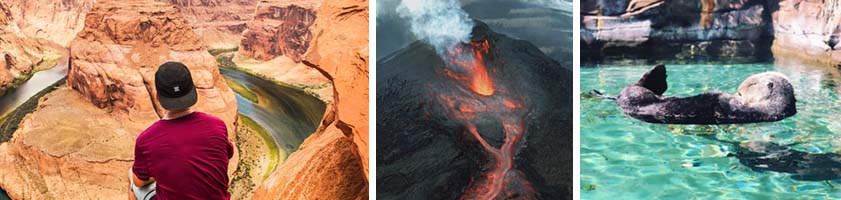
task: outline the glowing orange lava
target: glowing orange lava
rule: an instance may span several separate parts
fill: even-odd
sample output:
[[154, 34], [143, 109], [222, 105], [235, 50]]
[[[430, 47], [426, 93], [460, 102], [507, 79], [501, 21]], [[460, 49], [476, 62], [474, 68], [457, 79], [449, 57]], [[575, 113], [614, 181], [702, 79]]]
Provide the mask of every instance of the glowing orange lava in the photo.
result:
[[461, 45], [457, 46], [451, 51], [449, 60], [451, 64], [461, 68], [461, 69], [467, 75], [458, 75], [449, 70], [446, 75], [458, 80], [466, 80], [469, 88], [476, 93], [483, 96], [490, 96], [494, 94], [495, 90], [494, 84], [488, 72], [484, 63], [484, 54], [487, 54], [489, 50], [489, 45], [487, 40], [480, 42], [472, 42], [467, 45]]
[[[469, 90], [438, 90], [444, 92], [438, 95], [440, 101], [445, 107], [449, 115], [464, 126], [469, 134], [477, 140], [489, 157], [488, 169], [482, 172], [481, 176], [473, 179], [461, 199], [535, 199], [534, 191], [524, 174], [515, 168], [514, 158], [522, 145], [522, 140], [525, 135], [525, 123], [523, 118], [528, 109], [524, 108], [524, 99], [511, 98], [506, 90], [497, 91], [484, 63], [484, 57], [488, 53], [489, 45], [487, 40], [480, 42], [475, 42], [457, 47], [450, 53], [450, 64], [461, 68], [451, 69], [444, 69], [438, 72], [460, 83]], [[478, 130], [477, 123], [488, 119], [500, 121], [501, 127], [505, 134], [505, 139], [499, 148], [488, 143]], [[472, 92], [480, 95], [467, 95]]]

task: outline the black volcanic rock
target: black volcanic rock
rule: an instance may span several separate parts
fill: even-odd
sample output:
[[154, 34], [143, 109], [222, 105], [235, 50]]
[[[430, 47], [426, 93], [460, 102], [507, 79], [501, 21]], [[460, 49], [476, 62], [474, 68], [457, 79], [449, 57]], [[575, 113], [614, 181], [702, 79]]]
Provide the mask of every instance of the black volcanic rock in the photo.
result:
[[[377, 61], [377, 88], [377, 197], [383, 199], [458, 199], [470, 185], [485, 169], [487, 163], [492, 160], [477, 141], [458, 120], [447, 114], [447, 107], [442, 105], [438, 98], [441, 93], [458, 93], [470, 97], [480, 98], [449, 77], [440, 73], [447, 64], [429, 44], [418, 41]], [[538, 199], [572, 199], [572, 73], [570, 68], [562, 67], [558, 62], [547, 56], [529, 42], [514, 39], [495, 32], [483, 23], [477, 21], [471, 38], [475, 42], [488, 41], [488, 51], [484, 57], [484, 62], [498, 92], [488, 98], [497, 98], [501, 95], [524, 101], [522, 120], [525, 127], [524, 142], [514, 159], [514, 168], [522, 172], [535, 190]], [[474, 122], [481, 135], [495, 148], [506, 139], [501, 124], [493, 117], [481, 116]]]

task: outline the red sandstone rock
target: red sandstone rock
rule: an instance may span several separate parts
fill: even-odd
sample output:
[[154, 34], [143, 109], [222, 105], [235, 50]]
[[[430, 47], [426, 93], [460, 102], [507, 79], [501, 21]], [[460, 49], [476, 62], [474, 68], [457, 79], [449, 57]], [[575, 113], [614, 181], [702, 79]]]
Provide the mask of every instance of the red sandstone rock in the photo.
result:
[[[36, 39], [30, 38], [23, 34], [15, 22], [15, 18], [9, 8], [7, 3], [0, 2], [0, 96], [9, 88], [14, 87], [13, 82], [15, 78], [24, 78], [28, 76], [46, 59], [52, 55], [57, 58], [59, 50], [50, 44], [43, 44], [46, 42]], [[50, 66], [41, 66], [44, 67], [52, 67]]]
[[296, 62], [300, 62], [309, 45], [313, 35], [310, 28], [315, 21], [316, 17], [315, 11], [321, 3], [320, 0], [307, 0], [303, 1], [263, 1], [257, 7], [254, 19], [248, 23], [247, 28], [243, 34], [240, 45], [239, 52], [242, 55], [264, 61], [270, 60], [282, 55], [290, 58]]
[[[23, 120], [11, 140], [0, 145], [0, 185], [13, 199], [121, 199], [126, 197], [128, 179], [126, 173], [133, 159], [134, 141], [138, 134], [158, 119], [162, 111], [154, 102], [154, 73], [160, 64], [169, 61], [181, 61], [191, 70], [199, 95], [199, 100], [194, 109], [217, 116], [226, 122], [230, 140], [234, 140], [234, 124], [237, 118], [237, 108], [234, 95], [220, 75], [215, 61], [184, 19], [172, 5], [150, 0], [119, 0], [105, 1], [99, 0], [87, 15], [84, 28], [71, 43], [70, 64], [67, 84], [40, 99], [37, 109]], [[239, 161], [236, 154], [229, 164], [229, 174], [233, 173]]]
[[316, 69], [307, 66], [301, 63], [303, 55], [309, 47], [313, 37], [312, 26], [317, 17], [315, 12], [321, 4], [321, 0], [305, 0], [283, 1], [273, 0], [271, 1], [262, 1], [257, 7], [254, 19], [248, 23], [248, 29], [243, 33], [239, 49], [232, 61], [239, 67], [247, 69], [252, 72], [281, 83], [291, 85], [317, 97], [326, 103], [333, 102], [333, 87], [329, 80]]
[[223, 49], [234, 48], [238, 46], [240, 36], [246, 27], [246, 23], [253, 18], [255, 8], [259, 1], [251, 0], [157, 0], [169, 3], [175, 6], [192, 27], [201, 40], [203, 40], [207, 48], [214, 49]]
[[302, 144], [299, 150], [291, 154], [285, 163], [278, 168], [255, 192], [254, 199], [295, 199], [308, 198], [331, 199], [367, 199], [368, 121], [368, 2], [364, 0], [326, 1], [316, 13], [318, 17], [313, 28], [315, 35], [312, 43], [304, 58], [304, 63], [317, 69], [334, 83], [334, 101], [329, 105], [321, 124], [317, 131]]
[[162, 112], [152, 101], [155, 95], [154, 84], [154, 73], [159, 65], [168, 61], [180, 61], [190, 68], [200, 96], [197, 107], [222, 116], [228, 123], [232, 122], [236, 115], [236, 106], [233, 94], [220, 75], [215, 60], [209, 53], [187, 23], [176, 11], [173, 7], [166, 4], [146, 1], [131, 1], [127, 2], [101, 2], [88, 15], [85, 29], [79, 33], [77, 38], [71, 45], [71, 62], [67, 83], [97, 106], [127, 112], [130, 118], [152, 116]]
[[75, 34], [83, 28], [86, 14], [92, 7], [96, 0], [64, 0], [60, 1], [52, 0], [2, 0], [9, 7], [16, 24], [20, 27], [22, 33], [32, 38], [43, 39], [56, 43], [62, 46], [67, 46], [71, 40], [75, 37]]

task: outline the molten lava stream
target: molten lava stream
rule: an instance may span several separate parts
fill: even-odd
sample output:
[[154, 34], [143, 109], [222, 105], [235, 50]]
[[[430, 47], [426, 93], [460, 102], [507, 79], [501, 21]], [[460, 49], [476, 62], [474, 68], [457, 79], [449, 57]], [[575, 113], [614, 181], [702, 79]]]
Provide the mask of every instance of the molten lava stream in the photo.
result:
[[460, 71], [465, 71], [468, 75], [464, 77], [455, 75], [451, 73], [446, 73], [453, 78], [459, 80], [469, 79], [467, 83], [469, 89], [478, 94], [484, 96], [490, 96], [494, 94], [495, 90], [494, 84], [488, 72], [484, 63], [484, 54], [487, 54], [489, 50], [489, 45], [487, 39], [482, 42], [472, 42], [468, 45], [464, 45], [456, 46], [450, 53], [450, 63], [460, 68]]
[[[491, 170], [483, 174], [483, 178], [473, 183], [472, 189], [461, 198], [464, 199], [496, 199], [501, 194], [505, 192], [508, 186], [518, 174], [512, 170], [514, 164], [513, 161], [523, 136], [523, 125], [517, 117], [501, 117], [506, 137], [501, 149], [497, 149], [489, 145], [485, 139], [479, 133], [475, 125], [469, 122], [465, 124], [468, 130], [480, 143], [485, 151], [492, 156], [494, 164]], [[519, 179], [525, 185], [529, 185], [524, 179]], [[527, 187], [526, 191], [531, 191]]]
[[[485, 56], [489, 51], [489, 42], [485, 40], [481, 42], [472, 42], [468, 44], [457, 46], [449, 52], [449, 63], [454, 69], [446, 69], [442, 71], [445, 75], [457, 81], [474, 93], [479, 95], [444, 95], [440, 96], [454, 118], [461, 120], [471, 136], [477, 139], [483, 149], [490, 157], [492, 163], [488, 163], [489, 170], [483, 173], [477, 180], [473, 180], [470, 187], [460, 199], [487, 199], [510, 198], [533, 198], [530, 185], [520, 172], [513, 168], [514, 157], [519, 148], [525, 130], [520, 114], [523, 110], [519, 104], [511, 100], [505, 95], [498, 95], [492, 98], [496, 89], [493, 81], [485, 65]], [[496, 116], [500, 121], [505, 134], [505, 140], [500, 148], [493, 147], [482, 137], [473, 121], [480, 113], [485, 116]], [[517, 191], [510, 185], [514, 183], [519, 184], [521, 190]]]

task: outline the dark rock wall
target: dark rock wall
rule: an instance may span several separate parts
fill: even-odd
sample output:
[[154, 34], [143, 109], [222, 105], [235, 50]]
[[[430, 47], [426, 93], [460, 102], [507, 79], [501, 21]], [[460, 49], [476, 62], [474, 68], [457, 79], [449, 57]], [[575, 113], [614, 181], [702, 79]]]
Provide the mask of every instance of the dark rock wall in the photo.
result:
[[581, 48], [584, 62], [600, 62], [607, 59], [641, 58], [655, 60], [695, 60], [726, 59], [748, 61], [766, 60], [770, 58], [770, 46], [773, 36], [771, 14], [777, 9], [775, 0], [623, 0], [617, 1], [595, 0], [586, 0], [581, 3]]

